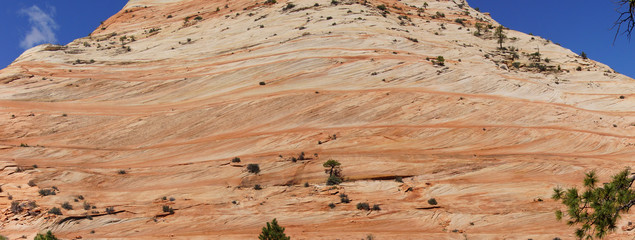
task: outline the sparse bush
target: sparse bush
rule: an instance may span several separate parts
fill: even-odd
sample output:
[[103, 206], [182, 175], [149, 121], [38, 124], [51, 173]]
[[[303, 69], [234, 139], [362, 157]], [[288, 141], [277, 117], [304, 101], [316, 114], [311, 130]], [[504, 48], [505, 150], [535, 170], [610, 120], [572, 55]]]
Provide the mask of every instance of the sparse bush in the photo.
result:
[[328, 206], [332, 209], [336, 207], [337, 206], [333, 203], [329, 203]]
[[284, 7], [283, 8], [282, 10], [284, 11], [294, 8], [296, 5], [292, 3], [288, 2], [290, 3], [286, 3], [288, 4]]
[[118, 173], [118, 174], [122, 175], [128, 173], [126, 171], [122, 169], [123, 170], [119, 170]]
[[372, 210], [377, 211], [381, 210], [380, 206], [378, 204], [374, 204], [372, 208]]
[[329, 176], [329, 178], [327, 180], [326, 184], [329, 185], [337, 185], [341, 183], [342, 181], [342, 179], [340, 177], [332, 175], [333, 176]]
[[61, 204], [61, 207], [67, 210], [71, 210], [73, 209], [72, 205], [68, 202], [63, 202], [65, 203]]
[[167, 205], [163, 205], [162, 210], [163, 212], [167, 212], [168, 213], [173, 214], [174, 212], [173, 208]]
[[513, 62], [512, 65], [513, 67], [518, 69], [519, 67], [520, 69], [521, 63], [519, 62]]
[[461, 24], [463, 26], [465, 26], [465, 23], [466, 19], [460, 18], [456, 19], [455, 18], [455, 22]]
[[310, 186], [308, 182], [305, 182], [304, 187], [309, 187]]
[[433, 60], [433, 64], [436, 65], [441, 66], [445, 66], [445, 60], [443, 56], [438, 56], [437, 58]]
[[49, 231], [45, 234], [39, 234], [39, 233], [35, 236], [34, 240], [58, 240], [58, 238], [50, 231]]
[[438, 204], [435, 198], [431, 198], [427, 200], [428, 204], [432, 205], [436, 205]]
[[62, 215], [62, 213], [60, 209], [56, 207], [51, 208], [48, 212], [49, 214]]
[[356, 205], [356, 206], [358, 210], [370, 210], [370, 207], [368, 203], [364, 202], [363, 203], [361, 202]]
[[257, 183], [254, 187], [254, 190], [260, 190], [263, 188], [258, 184]]
[[258, 164], [248, 164], [247, 167], [248, 172], [252, 173], [257, 174], [260, 172], [260, 168]]
[[33, 181], [35, 180], [29, 180], [28, 185], [28, 186], [33, 187], [37, 186], [35, 182]]
[[41, 189], [38, 191], [41, 196], [57, 195], [56, 194], [56, 192], [54, 190], [50, 189]]
[[582, 67], [580, 66], [579, 65], [576, 69], [576, 71], [582, 71]]
[[267, 0], [263, 3], [265, 4], [272, 5], [270, 4], [275, 4], [278, 2], [275, 0]]
[[92, 207], [91, 206], [88, 202], [84, 202], [83, 204], [83, 208], [84, 210], [88, 210]]
[[580, 56], [584, 59], [588, 59], [587, 54], [585, 52], [581, 52]]
[[445, 14], [437, 11], [435, 15], [437, 19], [438, 18], [444, 18], [445, 16]]
[[260, 84], [259, 85], [263, 86], [267, 84], [263, 81], [262, 81], [258, 83]]
[[259, 240], [290, 240], [290, 237], [286, 236], [284, 232], [285, 228], [278, 225], [278, 221], [274, 218], [271, 223], [267, 223], [266, 225], [267, 226], [262, 228], [262, 232], [259, 236]]
[[13, 201], [11, 202], [10, 211], [15, 214], [20, 213], [23, 209], [22, 204], [21, 206], [20, 202], [16, 201]]
[[380, 10], [385, 11], [387, 10], [387, 7], [383, 4], [379, 5], [376, 7]]
[[115, 211], [114, 207], [108, 207], [105, 209], [107, 214], [114, 214], [115, 212]]
[[235, 157], [230, 161], [233, 163], [237, 163], [241, 162], [241, 159], [239, 157]]
[[175, 198], [174, 197], [170, 197], [169, 200], [170, 201], [175, 201]]
[[397, 176], [395, 179], [396, 183], [397, 182], [403, 183], [403, 178], [401, 176]]
[[200, 16], [197, 16], [193, 19], [199, 21], [203, 20], [204, 19]]
[[341, 203], [350, 203], [350, 199], [348, 198], [347, 194], [341, 193], [343, 194], [338, 195], [340, 196], [340, 199]]

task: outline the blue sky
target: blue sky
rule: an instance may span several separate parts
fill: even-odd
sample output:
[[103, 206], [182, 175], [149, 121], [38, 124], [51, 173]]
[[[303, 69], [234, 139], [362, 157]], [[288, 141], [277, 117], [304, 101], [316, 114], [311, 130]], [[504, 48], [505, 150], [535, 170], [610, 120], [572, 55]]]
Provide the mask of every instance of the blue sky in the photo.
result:
[[[625, 36], [619, 36], [613, 45], [614, 32], [611, 28], [617, 16], [614, 0], [603, 0], [599, 1], [559, 0], [506, 1], [500, 0], [467, 0], [472, 7], [478, 7], [483, 12], [490, 12], [495, 20], [509, 28], [543, 37], [579, 53], [583, 51], [592, 59], [607, 64], [617, 71], [628, 76], [635, 77], [635, 43], [629, 43]], [[84, 37], [98, 27], [100, 22], [106, 19], [118, 11], [126, 4], [127, 0], [8, 0], [2, 2], [0, 13], [0, 32], [4, 33], [0, 40], [0, 68], [4, 68], [22, 53], [26, 47], [47, 42], [65, 44], [77, 38]]]
[[481, 12], [489, 12], [495, 20], [506, 27], [519, 31], [536, 35], [560, 44], [564, 47], [570, 49], [574, 52], [579, 53], [583, 51], [592, 59], [608, 65], [618, 72], [631, 77], [635, 79], [635, 37], [631, 44], [623, 34], [619, 36], [613, 45], [615, 31], [611, 29], [618, 16], [617, 7], [614, 0], [541, 0], [521, 1], [515, 0], [511, 1], [493, 0], [468, 0], [469, 5], [474, 8], [479, 8]]
[[8, 0], [3, 0], [0, 10], [0, 31], [2, 35], [0, 39], [0, 69], [7, 66], [29, 47], [45, 43], [55, 43], [64, 45], [75, 39], [87, 36], [99, 26], [100, 22], [105, 20], [123, 8], [128, 0]]

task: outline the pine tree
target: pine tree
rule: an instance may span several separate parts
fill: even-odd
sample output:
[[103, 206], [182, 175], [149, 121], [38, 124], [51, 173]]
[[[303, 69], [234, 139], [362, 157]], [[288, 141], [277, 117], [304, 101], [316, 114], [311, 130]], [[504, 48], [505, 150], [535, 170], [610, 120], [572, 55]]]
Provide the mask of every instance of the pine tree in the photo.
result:
[[596, 237], [599, 239], [606, 237], [609, 232], [613, 231], [617, 228], [616, 223], [620, 216], [620, 213], [626, 213], [635, 203], [635, 192], [632, 188], [635, 179], [635, 175], [631, 176], [630, 170], [627, 169], [612, 177], [611, 183], [604, 183], [602, 187], [597, 187], [598, 179], [594, 171], [588, 172], [584, 180], [585, 191], [581, 193], [576, 187], [570, 188], [565, 191], [559, 187], [554, 189], [553, 199], [560, 200], [567, 208], [566, 214], [560, 210], [556, 210], [556, 219], [561, 220], [565, 214], [569, 217], [567, 223], [570, 225], [581, 225], [576, 231], [576, 236], [580, 239], [592, 239]]
[[51, 231], [48, 231], [45, 235], [41, 234], [37, 234], [34, 240], [58, 240], [58, 238], [53, 235]]
[[503, 31], [503, 27], [504, 26], [500, 25], [496, 28], [495, 35], [498, 40], [499, 45], [500, 43], [500, 49], [503, 49], [502, 43], [503, 45], [505, 38], [506, 40], [506, 36]]
[[259, 240], [290, 240], [290, 237], [286, 236], [284, 232], [285, 228], [278, 225], [277, 220], [274, 218], [271, 223], [268, 222], [266, 226], [262, 228], [262, 232], [259, 236]]

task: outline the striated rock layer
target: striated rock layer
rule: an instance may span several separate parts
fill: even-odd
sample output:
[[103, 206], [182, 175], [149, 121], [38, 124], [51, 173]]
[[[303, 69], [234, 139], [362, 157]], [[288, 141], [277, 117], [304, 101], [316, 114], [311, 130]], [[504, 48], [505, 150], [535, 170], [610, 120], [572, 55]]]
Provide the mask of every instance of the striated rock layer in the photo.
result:
[[[352, 1], [294, 0], [292, 9], [284, 0], [265, 5], [263, 0], [132, 0], [90, 35], [63, 46], [43, 45], [28, 50], [0, 74], [0, 210], [0, 234], [13, 238], [48, 230], [63, 238], [106, 239], [255, 239], [266, 222], [276, 217], [292, 239], [361, 239], [371, 234], [378, 239], [571, 239], [574, 228], [555, 220], [553, 212], [561, 206], [550, 198], [552, 187], [580, 185], [584, 172], [595, 169], [603, 180], [635, 162], [635, 81], [598, 62], [586, 59], [543, 38], [509, 30], [501, 51], [494, 35], [495, 20], [459, 1], [445, 1], [395, 0]], [[340, 161], [347, 181], [336, 187], [325, 186], [326, 174], [322, 165], [328, 158]], [[626, 227], [635, 215], [624, 215], [611, 239], [632, 239], [635, 233]], [[381, 210], [357, 210], [356, 203], [378, 204]], [[260, 174], [248, 173], [246, 164], [260, 164]], [[11, 201], [25, 204], [21, 211], [11, 212]], [[62, 215], [47, 214], [52, 207], [61, 208]], [[347, 194], [351, 203], [340, 203], [340, 193]], [[39, 196], [40, 189], [54, 191], [55, 195]], [[307, 159], [294, 161], [303, 151]], [[434, 197], [439, 204], [430, 206], [429, 199]], [[69, 201], [71, 211], [59, 206]], [[163, 212], [164, 205], [175, 213]], [[443, 55], [443, 67], [436, 58]], [[254, 190], [256, 183], [264, 189]]]

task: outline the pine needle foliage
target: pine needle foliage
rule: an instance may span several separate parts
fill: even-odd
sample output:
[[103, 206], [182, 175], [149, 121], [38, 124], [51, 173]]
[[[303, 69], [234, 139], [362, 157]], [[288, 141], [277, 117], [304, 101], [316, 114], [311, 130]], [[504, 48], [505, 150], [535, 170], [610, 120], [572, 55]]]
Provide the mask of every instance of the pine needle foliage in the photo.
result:
[[559, 187], [555, 188], [552, 197], [555, 200], [560, 200], [566, 207], [566, 211], [558, 210], [555, 212], [557, 220], [562, 220], [565, 216], [568, 217], [567, 223], [572, 226], [578, 226], [575, 233], [578, 239], [602, 239], [617, 228], [616, 223], [619, 218], [621, 213], [627, 213], [632, 206], [635, 205], [635, 192], [632, 186], [635, 179], [635, 175], [631, 176], [630, 169], [627, 168], [616, 175], [612, 177], [612, 181], [598, 186], [598, 177], [594, 171], [587, 172], [583, 182], [584, 186], [584, 191], [579, 190], [575, 187], [564, 190]]
[[278, 225], [278, 221], [274, 218], [271, 223], [268, 222], [266, 226], [262, 228], [262, 232], [259, 236], [259, 240], [290, 240], [290, 237], [286, 236], [284, 232], [285, 228]]

